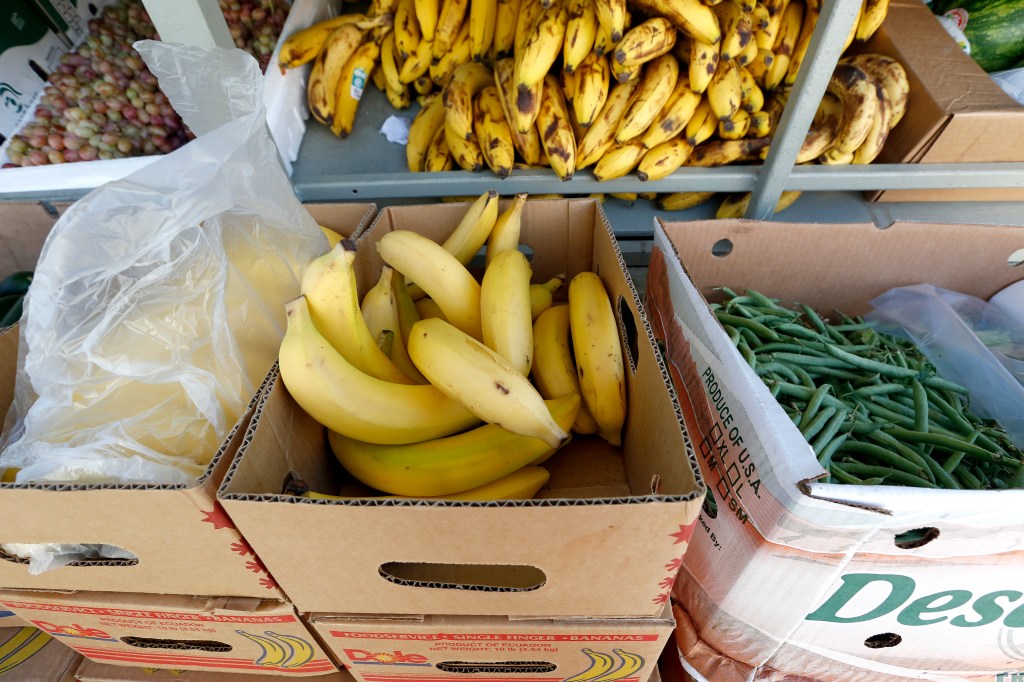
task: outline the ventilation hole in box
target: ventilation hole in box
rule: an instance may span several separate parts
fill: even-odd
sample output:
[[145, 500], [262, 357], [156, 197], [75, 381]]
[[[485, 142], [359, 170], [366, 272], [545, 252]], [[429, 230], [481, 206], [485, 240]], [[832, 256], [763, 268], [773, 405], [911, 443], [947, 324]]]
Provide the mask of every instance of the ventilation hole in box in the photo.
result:
[[379, 565], [378, 571], [382, 578], [393, 583], [406, 586], [459, 590], [521, 592], [539, 589], [546, 583], [546, 574], [536, 567], [524, 565], [471, 565], [407, 562], [390, 562]]
[[717, 518], [718, 510], [717, 502], [710, 489], [708, 489], [702, 506], [702, 510], [709, 518], [713, 519]]
[[1024, 263], [1024, 248], [1017, 250], [1010, 254], [1008, 258], [1007, 262], [1010, 267], [1016, 267]]
[[138, 648], [149, 649], [194, 650], [212, 652], [232, 652], [232, 645], [212, 640], [187, 640], [152, 638], [133, 636], [119, 638], [121, 641], [130, 646]]
[[[97, 557], [84, 558], [80, 560], [70, 562], [65, 566], [72, 567], [85, 567], [94, 566], [111, 567], [134, 566], [139, 563], [137, 555], [125, 549], [112, 545], [85, 545], [97, 553]], [[27, 557], [23, 557], [4, 550], [0, 544], [0, 559], [12, 563], [28, 565], [30, 561]], [[131, 556], [123, 558], [112, 558], [101, 556], [100, 552], [111, 549]]]
[[445, 672], [459, 674], [539, 674], [552, 673], [557, 667], [554, 663], [542, 661], [520, 661], [478, 662], [446, 661], [434, 665], [437, 669]]
[[733, 249], [733, 244], [731, 240], [723, 238], [713, 243], [711, 251], [713, 256], [720, 258], [729, 255]]
[[888, 648], [898, 646], [902, 641], [902, 637], [895, 633], [880, 633], [867, 638], [864, 643], [866, 647], [874, 649]]
[[907, 550], [921, 547], [929, 543], [938, 537], [940, 533], [939, 529], [932, 527], [923, 527], [902, 532], [895, 536], [895, 544], [898, 548]]
[[625, 342], [624, 346], [627, 352], [627, 358], [630, 370], [634, 375], [636, 372], [639, 352], [638, 347], [638, 333], [637, 324], [632, 312], [624, 297], [620, 296], [618, 300], [619, 317], [622, 322], [622, 331], [625, 336], [624, 340]]

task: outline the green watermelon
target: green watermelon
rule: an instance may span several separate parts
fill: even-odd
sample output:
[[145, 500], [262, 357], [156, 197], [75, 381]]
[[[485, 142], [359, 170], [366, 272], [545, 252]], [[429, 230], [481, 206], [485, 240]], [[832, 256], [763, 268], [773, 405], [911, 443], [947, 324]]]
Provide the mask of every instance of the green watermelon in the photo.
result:
[[986, 72], [993, 72], [1012, 68], [1024, 58], [1024, 0], [939, 0], [932, 4], [932, 11], [936, 14], [952, 19], [963, 32], [970, 43], [970, 55]]

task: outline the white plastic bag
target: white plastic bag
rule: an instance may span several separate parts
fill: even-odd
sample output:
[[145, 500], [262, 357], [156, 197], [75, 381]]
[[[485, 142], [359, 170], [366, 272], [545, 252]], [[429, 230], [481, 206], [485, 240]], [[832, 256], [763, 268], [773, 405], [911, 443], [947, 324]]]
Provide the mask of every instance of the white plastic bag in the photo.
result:
[[976, 416], [997, 421], [1018, 447], [1024, 447], [1024, 330], [997, 308], [976, 297], [925, 284], [893, 288], [870, 302], [876, 308], [865, 316], [865, 320], [877, 323], [881, 331], [912, 340], [928, 358], [942, 377], [969, 388], [971, 410]]
[[198, 138], [128, 177], [100, 187], [72, 206], [58, 221], [44, 245], [27, 301], [21, 329], [19, 371], [0, 467], [20, 467], [17, 481], [184, 483], [200, 475], [248, 403], [274, 361], [284, 330], [283, 303], [299, 293], [299, 278], [308, 261], [327, 250], [326, 238], [295, 196], [266, 127], [262, 98], [262, 78], [255, 60], [240, 50], [209, 49], [142, 41], [135, 45], [174, 107]]

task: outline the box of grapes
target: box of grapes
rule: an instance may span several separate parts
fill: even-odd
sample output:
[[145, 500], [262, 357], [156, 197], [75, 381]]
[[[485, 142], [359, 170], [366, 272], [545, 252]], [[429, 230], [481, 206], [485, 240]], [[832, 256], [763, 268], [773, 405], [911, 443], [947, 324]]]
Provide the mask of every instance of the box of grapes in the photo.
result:
[[[64, 25], [45, 19], [40, 10], [24, 11], [11, 18], [14, 26], [23, 25], [25, 35], [39, 33], [37, 44], [2, 50], [7, 37], [0, 34], [0, 72], [18, 82], [0, 82], [0, 176], [5, 193], [74, 199], [105, 182], [123, 177], [187, 142], [192, 135], [133, 46], [137, 40], [158, 38], [157, 30], [140, 0], [108, 0], [83, 4]], [[236, 46], [254, 56], [265, 75], [263, 99], [268, 125], [288, 171], [297, 155], [307, 113], [305, 102], [305, 69], [282, 70], [276, 67], [280, 38], [328, 17], [332, 8], [323, 0], [296, 0], [290, 3], [267, 0], [219, 1]], [[73, 27], [63, 31], [57, 32], [57, 25]], [[33, 3], [15, 0], [14, 6]]]
[[1022, 453], [998, 423], [976, 417], [970, 392], [943, 376], [913, 345], [870, 326], [871, 300], [895, 287], [925, 283], [986, 299], [1024, 276], [1019, 267], [1024, 231], [1019, 227], [898, 223], [881, 230], [870, 224], [819, 225], [728, 221], [657, 222], [647, 282], [647, 310], [680, 393], [687, 396], [695, 414], [694, 447], [709, 490], [674, 589], [680, 651], [699, 678], [723, 682], [802, 679], [860, 681], [1001, 679], [1024, 662], [1024, 528], [1019, 510], [1024, 501]]

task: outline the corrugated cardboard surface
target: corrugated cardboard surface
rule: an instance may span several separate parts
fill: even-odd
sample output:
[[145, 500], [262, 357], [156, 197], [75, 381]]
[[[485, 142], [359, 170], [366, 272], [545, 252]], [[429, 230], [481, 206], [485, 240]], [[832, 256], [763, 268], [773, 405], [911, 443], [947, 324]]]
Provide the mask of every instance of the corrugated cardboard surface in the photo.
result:
[[273, 600], [215, 598], [205, 599], [169, 596], [87, 593], [63, 594], [27, 592], [7, 592], [0, 595], [0, 606], [13, 610], [33, 625], [89, 659], [120, 666], [144, 666], [180, 670], [218, 671], [272, 675], [283, 677], [325, 675], [337, 670], [288, 602]]
[[[1024, 660], [1015, 628], [1002, 620], [1018, 603], [970, 626], [972, 602], [982, 604], [996, 593], [1019, 598], [1024, 554], [1020, 550], [1020, 521], [1011, 498], [1020, 492], [929, 491], [894, 487], [826, 486], [802, 481], [809, 466], [820, 470], [806, 446], [781, 450], [773, 460], [767, 454], [789, 422], [762, 385], [731, 384], [729, 367], [746, 367], [725, 336], [707, 351], [718, 355], [717, 381], [722, 393], [712, 408], [698, 363], [712, 365], [705, 351], [690, 353], [702, 341], [679, 323], [715, 296], [714, 287], [751, 288], [785, 302], [803, 302], [826, 314], [837, 309], [852, 315], [867, 312], [870, 299], [896, 286], [926, 282], [985, 298], [1024, 276], [1024, 271], [1009, 264], [1010, 255], [1024, 247], [1024, 228], [900, 223], [883, 230], [867, 225], [810, 225], [740, 221], [699, 221], [658, 225], [648, 278], [648, 301], [653, 326], [664, 340], [675, 378], [688, 389], [699, 423], [697, 445], [705, 475], [719, 500], [719, 514], [704, 511], [673, 593], [689, 615], [687, 642], [680, 647], [696, 670], [715, 682], [794, 679], [801, 674], [816, 680], [900, 680], [919, 675], [926, 679], [992, 679]], [[736, 497], [723, 482], [737, 460], [757, 467], [762, 485], [756, 499], [744, 493], [740, 515], [726, 512], [721, 500]], [[742, 448], [706, 450], [703, 443], [720, 427], [727, 409], [744, 440]], [[932, 604], [953, 593], [967, 597], [927, 623], [914, 620], [913, 605]], [[940, 530], [935, 539], [919, 547], [899, 548], [894, 534], [923, 526]], [[831, 502], [836, 488], [870, 497], [859, 507]], [[842, 620], [828, 620], [826, 603], [838, 604], [836, 593], [850, 598]], [[697, 300], [676, 298], [677, 285], [688, 279], [698, 288]], [[871, 587], [853, 594], [839, 590], [860, 581]], [[732, 247], [727, 256], [712, 255], [714, 245]], [[890, 646], [869, 646], [890, 635], [898, 635]], [[891, 585], [892, 599], [878, 606]], [[925, 678], [923, 670], [943, 671]]]
[[[877, 163], [1024, 162], [1024, 108], [1010, 97], [958, 46], [924, 4], [918, 0], [900, 0], [891, 5], [885, 23], [868, 44], [858, 49], [864, 52], [877, 52], [894, 57], [905, 67], [910, 81], [910, 95], [906, 116], [889, 135]], [[914, 190], [886, 191], [880, 197], [885, 201], [1024, 201], [1024, 189], [1004, 189], [973, 190]]]
[[[105, 664], [87, 659], [83, 659], [76, 672], [74, 679], [78, 682], [259, 682], [263, 680], [280, 679], [276, 674], [254, 675], [240, 673], [224, 672], [194, 671], [169, 668], [135, 667], [124, 667]], [[347, 671], [337, 671], [316, 678], [316, 682], [352, 682], [353, 678]]]
[[76, 652], [64, 646], [36, 627], [2, 627], [0, 631], [0, 677], [10, 681], [37, 682], [73, 682], [74, 673], [82, 659]]
[[470, 616], [372, 617], [351, 618], [341, 615], [311, 614], [308, 621], [335, 657], [360, 682], [399, 682], [417, 680], [528, 680], [532, 682], [558, 682], [578, 676], [581, 681], [589, 674], [606, 681], [645, 682], [656, 672], [659, 657], [671, 635], [675, 623], [666, 607], [658, 617], [643, 619], [518, 619]]
[[[579, 437], [551, 459], [552, 481], [536, 500], [495, 503], [419, 503], [397, 500], [327, 501], [278, 496], [288, 472], [295, 472], [315, 490], [334, 493], [345, 480], [326, 444], [324, 430], [293, 402], [278, 380], [262, 402], [238, 461], [219, 492], [223, 505], [301, 612], [493, 614], [539, 616], [572, 614], [652, 616], [661, 610], [689, 538], [703, 491], [674, 392], [600, 206], [591, 200], [527, 202], [521, 242], [533, 248], [534, 281], [594, 268], [616, 300], [616, 309], [638, 333], [632, 369], [626, 368], [629, 405], [623, 453], [591, 437]], [[384, 231], [407, 227], [441, 240], [454, 229], [467, 207], [466, 203], [385, 209], [359, 243], [357, 274], [363, 292], [376, 281], [380, 263], [373, 243]], [[441, 586], [439, 582], [471, 584], [469, 590]]]
[[[0, 484], [0, 511], [6, 520], [0, 543], [107, 543], [127, 549], [139, 556], [139, 563], [99, 562], [68, 566], [34, 576], [28, 573], [27, 564], [0, 559], [0, 587], [45, 590], [80, 590], [274, 598], [281, 596], [273, 579], [217, 503], [214, 494], [245, 432], [257, 395], [201, 478], [185, 486]], [[32, 269], [55, 219], [38, 203], [0, 204], [0, 267]], [[312, 205], [309, 210], [324, 224], [349, 237], [364, 228], [377, 210], [373, 203]], [[6, 413], [12, 399], [17, 362], [18, 330], [14, 327], [0, 335], [0, 416]]]

